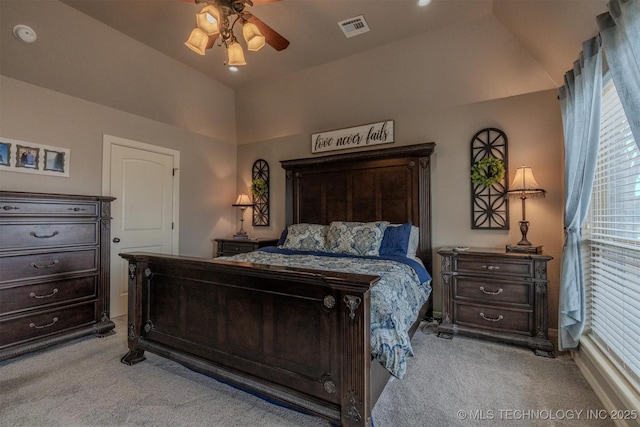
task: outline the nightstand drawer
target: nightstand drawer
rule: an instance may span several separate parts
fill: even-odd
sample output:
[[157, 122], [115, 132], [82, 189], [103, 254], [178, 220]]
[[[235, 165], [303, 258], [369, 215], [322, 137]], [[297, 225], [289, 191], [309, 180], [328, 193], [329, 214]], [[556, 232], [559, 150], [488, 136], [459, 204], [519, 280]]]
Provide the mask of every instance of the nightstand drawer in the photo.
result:
[[456, 276], [453, 282], [453, 291], [455, 299], [467, 299], [477, 301], [485, 301], [492, 304], [512, 304], [523, 305], [527, 307], [533, 306], [533, 295], [532, 286], [526, 283], [516, 283], [504, 281], [492, 280], [480, 277], [476, 277]]
[[460, 304], [456, 302], [455, 307], [455, 311], [456, 322], [460, 325], [466, 325], [479, 328], [496, 330], [526, 335], [530, 335], [530, 331], [532, 327], [532, 313], [528, 311], [519, 311], [496, 307]]
[[228, 252], [237, 254], [238, 253], [243, 253], [250, 252], [257, 249], [257, 245], [250, 242], [245, 243], [237, 242], [239, 243], [231, 242], [225, 242], [223, 245], [223, 250], [226, 254]]
[[259, 238], [257, 239], [248, 239], [244, 240], [228, 239], [215, 239], [214, 248], [217, 247], [216, 256], [230, 256], [242, 253], [245, 253], [257, 250], [263, 247], [276, 245], [279, 239], [263, 238]]
[[532, 263], [526, 260], [512, 260], [484, 259], [474, 258], [476, 259], [455, 258], [455, 270], [459, 272], [463, 272], [467, 271], [472, 272], [481, 272], [490, 273], [493, 275], [511, 275], [533, 277], [533, 267]]

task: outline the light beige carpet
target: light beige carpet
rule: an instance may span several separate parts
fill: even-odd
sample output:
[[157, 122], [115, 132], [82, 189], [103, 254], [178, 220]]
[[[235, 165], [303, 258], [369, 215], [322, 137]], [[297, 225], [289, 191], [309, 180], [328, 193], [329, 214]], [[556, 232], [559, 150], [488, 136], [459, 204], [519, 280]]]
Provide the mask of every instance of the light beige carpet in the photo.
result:
[[[120, 363], [120, 358], [126, 351], [126, 331], [124, 318], [116, 320], [117, 334], [104, 338], [87, 338], [0, 363], [0, 426], [253, 426], [328, 426], [327, 422], [267, 402], [149, 353], [146, 361], [131, 367]], [[574, 411], [603, 408], [572, 361], [567, 358], [548, 359], [535, 356], [527, 349], [457, 337], [452, 340], [441, 339], [432, 334], [419, 331], [414, 339], [415, 358], [410, 359], [407, 378], [389, 383], [373, 411], [375, 427], [504, 425], [509, 426], [601, 426], [614, 425], [605, 421], [588, 419], [560, 420], [559, 416]]]

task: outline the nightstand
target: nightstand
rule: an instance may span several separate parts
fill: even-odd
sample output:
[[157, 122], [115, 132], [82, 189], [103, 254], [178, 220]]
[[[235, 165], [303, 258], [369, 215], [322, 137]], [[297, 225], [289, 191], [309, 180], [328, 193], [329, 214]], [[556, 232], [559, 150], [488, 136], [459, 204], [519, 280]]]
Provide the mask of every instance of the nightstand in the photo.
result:
[[548, 338], [547, 262], [554, 258], [542, 254], [508, 253], [501, 249], [478, 249], [472, 248], [465, 251], [457, 251], [450, 248], [444, 248], [439, 251], [442, 263], [442, 302], [443, 318], [438, 330], [438, 334], [457, 334], [529, 347], [539, 356], [552, 357], [554, 347]]
[[263, 247], [277, 245], [278, 239], [270, 238], [259, 238], [255, 239], [215, 239], [214, 242], [217, 242], [213, 245], [217, 247], [216, 256], [229, 256], [241, 253], [251, 252]]

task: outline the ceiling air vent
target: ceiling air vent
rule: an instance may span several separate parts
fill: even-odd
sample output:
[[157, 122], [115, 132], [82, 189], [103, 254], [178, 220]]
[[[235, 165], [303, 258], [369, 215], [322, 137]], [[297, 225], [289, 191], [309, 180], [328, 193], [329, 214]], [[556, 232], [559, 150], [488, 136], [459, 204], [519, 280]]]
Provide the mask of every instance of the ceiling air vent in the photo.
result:
[[365, 20], [363, 15], [362, 15], [338, 22], [338, 24], [347, 38], [362, 34], [371, 31]]

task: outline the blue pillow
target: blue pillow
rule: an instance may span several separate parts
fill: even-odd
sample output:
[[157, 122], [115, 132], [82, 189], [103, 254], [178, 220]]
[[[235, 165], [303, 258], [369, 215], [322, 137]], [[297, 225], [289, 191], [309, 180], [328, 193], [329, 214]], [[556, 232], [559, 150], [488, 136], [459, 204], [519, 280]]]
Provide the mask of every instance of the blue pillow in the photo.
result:
[[380, 256], [386, 255], [387, 256], [407, 256], [408, 245], [412, 227], [412, 223], [409, 222], [398, 226], [390, 225], [385, 230], [379, 253]]
[[283, 245], [284, 245], [285, 242], [288, 234], [288, 228], [285, 227], [281, 234], [281, 235], [278, 242], [277, 241], [277, 246], [279, 247]]

